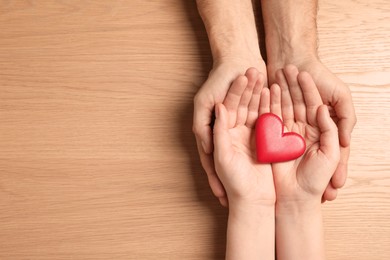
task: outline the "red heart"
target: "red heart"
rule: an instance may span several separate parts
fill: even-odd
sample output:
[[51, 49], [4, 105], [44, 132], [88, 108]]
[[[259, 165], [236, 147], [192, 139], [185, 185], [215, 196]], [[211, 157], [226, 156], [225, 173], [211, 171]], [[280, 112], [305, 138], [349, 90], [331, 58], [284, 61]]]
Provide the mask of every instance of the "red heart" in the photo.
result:
[[283, 123], [277, 115], [270, 113], [262, 114], [257, 120], [256, 125], [256, 142], [257, 158], [260, 163], [270, 163], [287, 161], [295, 159], [301, 156], [305, 151], [306, 147], [305, 140], [299, 134], [291, 132], [288, 133], [284, 133], [283, 128]]

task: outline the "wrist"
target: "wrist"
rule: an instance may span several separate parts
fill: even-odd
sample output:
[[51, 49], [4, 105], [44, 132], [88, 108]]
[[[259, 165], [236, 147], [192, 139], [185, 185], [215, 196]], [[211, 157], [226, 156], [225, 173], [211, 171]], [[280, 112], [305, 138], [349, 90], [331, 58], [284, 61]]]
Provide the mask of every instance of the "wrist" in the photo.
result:
[[229, 211], [241, 211], [239, 212], [245, 211], [249, 212], [270, 211], [275, 211], [275, 205], [276, 201], [275, 192], [273, 189], [267, 191], [266, 188], [263, 188], [264, 192], [252, 194], [252, 192], [247, 190], [245, 195], [238, 193], [234, 193], [227, 187], [227, 194], [229, 202]]
[[227, 1], [223, 0], [207, 1], [198, 0], [197, 2], [198, 8], [207, 32], [213, 58], [216, 63], [220, 63], [224, 60], [237, 59], [241, 57], [243, 59], [252, 59], [257, 60], [262, 59], [259, 47], [256, 25], [253, 11], [252, 0], [238, 1]]
[[214, 65], [225, 63], [248, 63], [254, 65], [260, 63], [264, 63], [258, 44], [257, 36], [253, 39], [248, 39], [244, 36], [240, 35], [235, 36], [231, 36], [232, 38], [231, 43], [227, 43], [227, 42], [223, 40], [219, 40], [213, 43], [211, 39], [210, 42]]
[[[294, 45], [290, 42], [291, 43], [281, 43], [277, 40], [270, 39], [266, 39], [267, 46], [279, 46], [274, 48], [267, 48], [267, 70], [271, 71], [275, 71], [279, 69], [284, 67], [289, 64], [292, 64], [298, 67], [298, 68], [305, 64], [307, 64], [320, 61], [317, 52], [317, 48], [310, 46], [305, 46], [298, 44]], [[301, 43], [306, 40], [302, 38]]]
[[[270, 64], [280, 63], [287, 64], [299, 64], [309, 60], [318, 60], [317, 30], [315, 25], [309, 26], [309, 28], [305, 28], [306, 25], [296, 24], [292, 21], [287, 25], [276, 22], [267, 25], [268, 29], [265, 38], [267, 49], [267, 62]], [[304, 21], [300, 22], [303, 24]]]
[[275, 208], [272, 206], [264, 206], [248, 207], [248, 205], [240, 205], [239, 207], [229, 204], [229, 222], [234, 223], [238, 225], [243, 225], [249, 228], [257, 228], [264, 225], [264, 223], [273, 223], [275, 218]]
[[310, 200], [296, 200], [282, 201], [278, 201], [275, 205], [275, 213], [277, 218], [290, 217], [303, 217], [320, 215], [321, 217], [321, 200], [319, 199], [312, 199]]
[[321, 205], [318, 201], [294, 202], [287, 202], [277, 203], [275, 220], [276, 245], [278, 258], [283, 259], [325, 259], [324, 233], [322, 219]]
[[276, 66], [275, 70], [288, 64], [301, 64], [309, 60], [318, 59], [317, 52], [317, 27], [316, 23], [317, 9], [317, 1], [291, 0], [282, 1], [276, 0], [263, 0], [262, 5], [266, 37], [267, 55], [267, 65]]
[[265, 74], [264, 76], [266, 76], [266, 67], [265, 63], [261, 57], [260, 58], [256, 58], [252, 56], [237, 56], [233, 55], [231, 56], [227, 56], [216, 59], [214, 59], [213, 64], [213, 70], [221, 70], [225, 72], [223, 73], [229, 72], [236, 75], [237, 76], [241, 74], [244, 75], [247, 69], [252, 67]]
[[254, 201], [229, 199], [229, 214], [237, 215], [238, 216], [241, 214], [256, 214], [260, 212], [266, 212], [264, 213], [274, 212], [275, 210], [275, 202], [271, 200], [266, 200]]
[[251, 67], [255, 67], [258, 69], [265, 67], [265, 63], [263, 59], [260, 54], [253, 54], [252, 52], [245, 50], [240, 49], [242, 50], [237, 49], [237, 51], [230, 53], [231, 54], [226, 53], [222, 55], [218, 55], [214, 58], [213, 59], [213, 65], [214, 67], [225, 64], [229, 64], [237, 66], [243, 66], [247, 68]]
[[275, 259], [275, 222], [274, 207], [267, 205], [253, 205], [252, 203], [236, 204], [229, 202], [229, 214], [227, 236], [226, 259]]

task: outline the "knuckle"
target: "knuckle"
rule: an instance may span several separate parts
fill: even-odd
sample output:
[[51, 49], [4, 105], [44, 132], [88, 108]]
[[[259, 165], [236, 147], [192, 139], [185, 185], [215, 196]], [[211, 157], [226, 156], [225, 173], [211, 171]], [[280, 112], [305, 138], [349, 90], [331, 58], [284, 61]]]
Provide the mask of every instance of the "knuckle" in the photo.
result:
[[285, 70], [289, 72], [289, 73], [293, 72], [297, 70], [297, 68], [295, 65], [291, 64], [288, 64], [285, 66]]

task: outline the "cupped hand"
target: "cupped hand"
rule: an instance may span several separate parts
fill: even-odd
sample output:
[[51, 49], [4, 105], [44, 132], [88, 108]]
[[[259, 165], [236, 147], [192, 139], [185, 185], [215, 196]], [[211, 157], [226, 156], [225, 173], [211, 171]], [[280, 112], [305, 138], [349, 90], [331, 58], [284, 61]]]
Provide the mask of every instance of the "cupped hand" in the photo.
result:
[[275, 84], [271, 86], [271, 102], [270, 111], [275, 114], [281, 117], [284, 122], [286, 131], [291, 131], [302, 135], [306, 142], [306, 150], [303, 156], [295, 160], [286, 162], [272, 164], [273, 173], [276, 193], [278, 203], [282, 203], [288, 201], [295, 201], [320, 200], [339, 162], [340, 156], [339, 144], [337, 128], [330, 116], [327, 106], [323, 105], [321, 98], [316, 85], [308, 72], [298, 72], [297, 68], [293, 66], [288, 66], [283, 70], [277, 71], [277, 80], [279, 84]]
[[[328, 106], [331, 116], [338, 128], [341, 157], [338, 165], [326, 190], [323, 195], [323, 201], [330, 200], [328, 201], [334, 200], [337, 196], [337, 189], [344, 186], [347, 176], [347, 170], [350, 147], [351, 134], [357, 121], [350, 91], [346, 84], [344, 83], [330, 71], [317, 59], [305, 59], [293, 64], [297, 66], [295, 69], [290, 66], [286, 66], [285, 70], [293, 70], [306, 71], [311, 75], [316, 86], [320, 94], [323, 103]], [[268, 66], [269, 83], [279, 83], [280, 76], [277, 75], [276, 66]]]
[[269, 89], [263, 88], [265, 81], [265, 76], [260, 73], [255, 69], [251, 68], [246, 72], [245, 76], [239, 76], [232, 84], [223, 103], [216, 106], [216, 119], [214, 127], [214, 159], [216, 171], [227, 193], [228, 200], [237, 204], [238, 201], [253, 204], [261, 204], [274, 205], [275, 201], [275, 193], [271, 168], [271, 164], [259, 164], [256, 159], [255, 152], [255, 125], [259, 114], [269, 107]]
[[[249, 62], [250, 59], [225, 59], [224, 61], [216, 62], [216, 63], [208, 78], [196, 95], [194, 99], [194, 109], [193, 128], [202, 165], [206, 172], [208, 177], [209, 184], [214, 194], [223, 206], [227, 206], [228, 204], [225, 190], [215, 171], [213, 156], [213, 139], [211, 126], [213, 118], [213, 112], [216, 104], [223, 102], [230, 87], [234, 79], [243, 74], [244, 74], [248, 67], [254, 67], [265, 75], [266, 75], [266, 70], [264, 62], [261, 60], [257, 60]], [[248, 77], [248, 84], [254, 85], [255, 83], [251, 77]]]

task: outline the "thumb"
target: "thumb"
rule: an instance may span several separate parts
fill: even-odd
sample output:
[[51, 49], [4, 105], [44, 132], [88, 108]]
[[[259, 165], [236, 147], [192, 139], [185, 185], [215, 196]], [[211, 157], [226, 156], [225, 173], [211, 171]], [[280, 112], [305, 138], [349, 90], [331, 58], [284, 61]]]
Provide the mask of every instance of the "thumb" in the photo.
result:
[[200, 144], [203, 150], [206, 154], [211, 154], [213, 150], [212, 134], [212, 130], [210, 125], [212, 118], [212, 109], [214, 108], [214, 104], [209, 102], [205, 103], [196, 98], [194, 105], [193, 127], [193, 131], [196, 137], [197, 142]]
[[214, 126], [214, 148], [217, 156], [223, 155], [226, 156], [229, 152], [232, 144], [229, 132], [228, 121], [229, 123], [227, 110], [223, 104], [217, 104], [215, 110], [216, 114], [216, 118]]
[[334, 107], [336, 114], [339, 119], [337, 125], [339, 132], [340, 143], [344, 148], [350, 145], [351, 134], [355, 125], [357, 121], [355, 111], [353, 104], [352, 98], [349, 90], [345, 91], [340, 91], [339, 97], [337, 102]]
[[354, 118], [343, 118], [338, 121], [338, 126], [340, 138], [340, 144], [344, 147], [348, 147], [350, 144], [351, 134], [356, 123], [356, 117], [352, 117]]
[[328, 109], [326, 105], [323, 105], [318, 108], [317, 115], [318, 124], [321, 133], [320, 138], [320, 149], [325, 155], [325, 156], [333, 161], [338, 163], [340, 156], [339, 144], [337, 128], [330, 116]]

